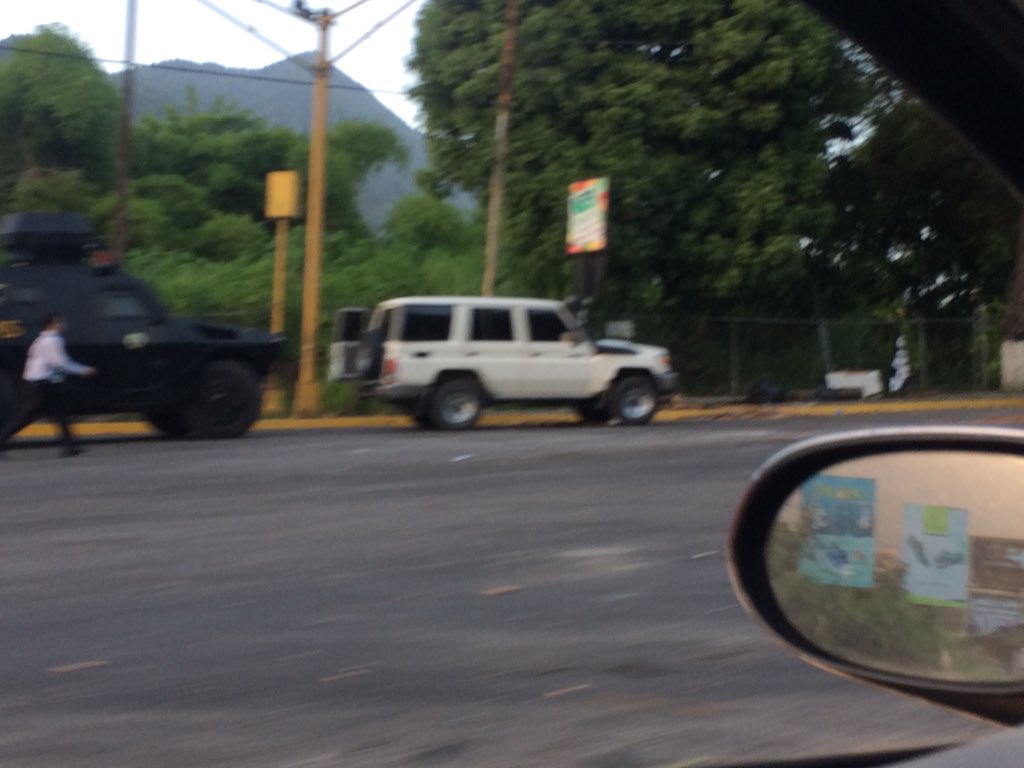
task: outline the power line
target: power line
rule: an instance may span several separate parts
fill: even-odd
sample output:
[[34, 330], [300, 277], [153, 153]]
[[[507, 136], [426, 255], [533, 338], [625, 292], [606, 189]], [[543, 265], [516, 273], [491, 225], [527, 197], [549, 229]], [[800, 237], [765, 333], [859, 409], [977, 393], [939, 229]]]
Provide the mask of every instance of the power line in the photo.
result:
[[338, 54], [331, 59], [331, 63], [335, 62], [350, 52], [359, 45], [364, 42], [388, 23], [399, 15], [418, 0], [408, 0], [396, 10], [370, 28], [367, 32]]
[[295, 15], [292, 10], [286, 7], [281, 6], [269, 0], [254, 0], [263, 5], [268, 6], [285, 14], [293, 18]]
[[253, 25], [248, 25], [217, 6], [210, 0], [197, 0], [203, 5], [231, 23], [237, 26], [285, 56], [288, 60], [297, 61], [297, 56], [276, 43], [272, 40], [261, 33]]
[[[136, 65], [137, 69], [141, 67], [151, 69], [253, 81], [291, 85], [312, 86], [312, 80], [294, 79], [227, 70], [221, 71], [163, 63], [143, 65]], [[128, 66], [129, 62], [115, 59], [101, 59], [79, 54], [56, 52], [0, 43], [0, 50], [81, 61], [98, 64]], [[363, 91], [375, 94], [408, 96], [408, 91], [370, 88], [360, 85], [328, 84], [328, 88], [334, 90]]]

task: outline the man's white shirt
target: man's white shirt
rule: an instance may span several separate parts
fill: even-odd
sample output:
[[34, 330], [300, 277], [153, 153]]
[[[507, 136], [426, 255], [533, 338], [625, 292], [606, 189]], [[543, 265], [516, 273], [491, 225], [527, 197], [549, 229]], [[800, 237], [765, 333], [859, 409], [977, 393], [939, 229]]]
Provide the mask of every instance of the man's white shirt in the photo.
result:
[[52, 330], [44, 330], [29, 347], [23, 376], [24, 380], [32, 382], [47, 380], [60, 381], [68, 374], [80, 374], [88, 371], [89, 367], [76, 362], [67, 355], [64, 340], [61, 334]]

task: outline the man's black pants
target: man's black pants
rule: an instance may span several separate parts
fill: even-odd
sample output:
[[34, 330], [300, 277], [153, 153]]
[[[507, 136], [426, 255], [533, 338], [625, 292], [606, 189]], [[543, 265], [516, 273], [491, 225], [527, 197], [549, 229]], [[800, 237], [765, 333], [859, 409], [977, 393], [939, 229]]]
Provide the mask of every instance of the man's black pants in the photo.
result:
[[4, 448], [11, 437], [26, 426], [44, 416], [51, 418], [58, 424], [61, 432], [61, 442], [65, 448], [74, 448], [74, 439], [69, 426], [63, 395], [63, 384], [42, 380], [44, 381], [24, 381], [21, 400], [18, 413], [7, 429], [0, 433], [0, 451]]

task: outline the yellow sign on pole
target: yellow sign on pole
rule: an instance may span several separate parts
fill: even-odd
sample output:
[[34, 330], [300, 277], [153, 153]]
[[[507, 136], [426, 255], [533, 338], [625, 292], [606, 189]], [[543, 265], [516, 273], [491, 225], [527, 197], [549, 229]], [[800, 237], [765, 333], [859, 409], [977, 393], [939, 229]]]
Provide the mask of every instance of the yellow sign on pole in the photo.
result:
[[[289, 225], [289, 220], [298, 216], [299, 189], [299, 174], [295, 171], [277, 171], [266, 174], [266, 200], [265, 213], [267, 218], [275, 221], [275, 251], [271, 305], [271, 333], [282, 334], [284, 329], [287, 249]], [[279, 371], [274, 370], [269, 379], [263, 402], [264, 413], [280, 413], [283, 408], [283, 395]]]
[[298, 218], [299, 210], [299, 175], [297, 171], [287, 170], [270, 172], [266, 176], [266, 196], [265, 217], [272, 220], [279, 219], [291, 219]]

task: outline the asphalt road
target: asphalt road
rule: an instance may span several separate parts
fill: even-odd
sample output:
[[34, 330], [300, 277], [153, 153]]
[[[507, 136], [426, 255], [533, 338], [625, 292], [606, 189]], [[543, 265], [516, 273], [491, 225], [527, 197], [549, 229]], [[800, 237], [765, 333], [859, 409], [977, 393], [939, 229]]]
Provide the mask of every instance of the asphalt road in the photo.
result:
[[[393, 429], [260, 433], [235, 442], [201, 443], [130, 439], [92, 442], [85, 456], [63, 461], [50, 446], [12, 450], [0, 469], [0, 766], [288, 766], [576, 766], [588, 768], [695, 765], [914, 745], [972, 737], [988, 727], [950, 713], [844, 681], [807, 666], [776, 645], [739, 607], [728, 584], [722, 550], [730, 514], [749, 475], [760, 462], [791, 440], [841, 427], [930, 421], [926, 415], [660, 424], [641, 429], [565, 427], [478, 430], [461, 436]], [[959, 421], [999, 423], [1007, 414], [970, 413]]]

